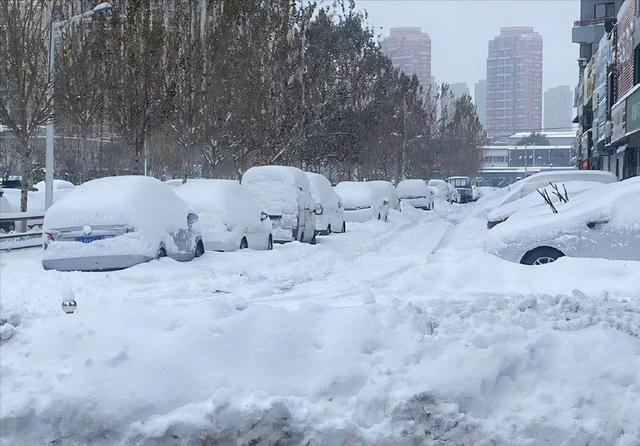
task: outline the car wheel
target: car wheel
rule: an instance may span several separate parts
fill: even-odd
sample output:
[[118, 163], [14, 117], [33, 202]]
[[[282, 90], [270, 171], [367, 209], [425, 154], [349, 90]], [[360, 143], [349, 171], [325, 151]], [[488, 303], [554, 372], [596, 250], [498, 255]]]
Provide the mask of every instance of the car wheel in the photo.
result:
[[345, 233], [346, 231], [346, 222], [343, 221], [342, 229], [342, 233]]
[[531, 265], [541, 265], [551, 263], [555, 261], [559, 258], [564, 256], [564, 253], [554, 248], [548, 247], [538, 247], [526, 253], [521, 260], [520, 264]]
[[299, 240], [300, 242], [304, 243], [305, 238], [304, 231], [303, 233], [302, 231], [301, 236]]
[[326, 234], [329, 235], [332, 233], [331, 225], [329, 224], [326, 231]]
[[201, 257], [205, 252], [205, 250], [202, 240], [198, 241], [195, 252], [195, 257]]
[[156, 259], [159, 259], [167, 256], [167, 254], [166, 250], [164, 246], [160, 246], [156, 255]]
[[314, 232], [314, 235], [311, 240], [310, 243], [312, 245], [316, 245], [317, 243], [317, 236]]
[[269, 237], [267, 246], [267, 250], [273, 250], [274, 245], [273, 242], [273, 238], [271, 234]]
[[240, 245], [239, 249], [247, 249], [248, 247], [248, 243], [246, 238], [244, 237], [243, 237], [240, 243]]

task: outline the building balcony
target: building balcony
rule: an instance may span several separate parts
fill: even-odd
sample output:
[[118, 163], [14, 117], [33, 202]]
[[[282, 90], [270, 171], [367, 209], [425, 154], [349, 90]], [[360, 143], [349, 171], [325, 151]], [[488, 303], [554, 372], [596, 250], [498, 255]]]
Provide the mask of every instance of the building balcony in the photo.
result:
[[615, 18], [600, 18], [596, 19], [593, 19], [574, 21], [574, 25], [572, 29], [572, 42], [575, 43], [593, 44], [599, 42], [605, 31], [605, 24], [606, 22], [615, 20]]

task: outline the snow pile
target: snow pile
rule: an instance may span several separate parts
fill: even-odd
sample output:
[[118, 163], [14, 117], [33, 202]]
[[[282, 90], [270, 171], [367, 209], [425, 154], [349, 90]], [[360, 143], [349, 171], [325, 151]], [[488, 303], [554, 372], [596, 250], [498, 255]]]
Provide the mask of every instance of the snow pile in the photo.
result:
[[[36, 249], [0, 255], [2, 314], [20, 313], [22, 322], [13, 337], [1, 345], [0, 442], [13, 445], [48, 444], [142, 445], [175, 444], [501, 445], [636, 446], [640, 433], [640, 263], [568, 258], [537, 268], [507, 262], [483, 252], [486, 219], [477, 204], [462, 206], [442, 202], [431, 212], [392, 212], [389, 224], [370, 222], [350, 225], [347, 233], [320, 238], [316, 246], [294, 242], [269, 251], [210, 253], [195, 262], [179, 263], [166, 259], [107, 274], [42, 272]], [[72, 316], [62, 313], [59, 301], [71, 287], [79, 308]]]
[[294, 167], [284, 166], [261, 166], [251, 168], [244, 173], [241, 183], [252, 195], [259, 206], [264, 209], [270, 215], [281, 215], [285, 213], [293, 214], [297, 212], [299, 205], [300, 194], [309, 192], [309, 182], [304, 172]]

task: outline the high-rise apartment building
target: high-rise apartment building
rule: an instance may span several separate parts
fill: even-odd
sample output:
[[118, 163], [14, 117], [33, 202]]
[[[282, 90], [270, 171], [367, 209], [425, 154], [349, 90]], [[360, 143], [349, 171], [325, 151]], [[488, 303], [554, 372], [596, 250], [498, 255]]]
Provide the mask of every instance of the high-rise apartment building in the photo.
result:
[[572, 89], [568, 86], [559, 86], [547, 90], [544, 95], [544, 129], [548, 130], [557, 131], [571, 130], [572, 126], [573, 112], [573, 94]]
[[486, 127], [486, 119], [487, 115], [486, 111], [487, 93], [487, 83], [486, 79], [482, 79], [477, 82], [474, 86], [474, 103], [476, 106], [476, 112], [480, 121], [485, 129]]
[[425, 89], [429, 87], [431, 80], [431, 41], [430, 36], [426, 33], [421, 32], [421, 28], [391, 28], [389, 37], [383, 40], [381, 44], [381, 48], [384, 54], [392, 60], [393, 64], [408, 75], [415, 74]]
[[540, 131], [542, 123], [542, 84], [543, 44], [541, 35], [534, 31], [532, 27], [509, 27], [501, 29], [501, 34], [489, 42], [489, 53], [487, 61], [487, 131], [489, 136], [502, 136], [522, 131]]

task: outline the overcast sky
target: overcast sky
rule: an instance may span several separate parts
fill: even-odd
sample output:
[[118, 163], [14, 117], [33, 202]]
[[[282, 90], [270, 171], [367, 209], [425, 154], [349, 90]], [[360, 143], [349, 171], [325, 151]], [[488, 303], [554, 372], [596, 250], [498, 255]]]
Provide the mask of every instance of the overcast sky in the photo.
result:
[[473, 95], [473, 85], [477, 80], [486, 78], [486, 61], [488, 50], [488, 41], [498, 35], [501, 27], [514, 26], [531, 26], [543, 36], [544, 49], [543, 90], [562, 85], [568, 85], [574, 88], [577, 83], [578, 70], [577, 65], [578, 45], [571, 42], [571, 30], [573, 21], [579, 19], [579, 0], [574, 0], [356, 0], [357, 7], [368, 11], [370, 24], [375, 26], [377, 35], [388, 36], [390, 27], [405, 26], [418, 26], [432, 38], [432, 73], [439, 82], [467, 82]]

